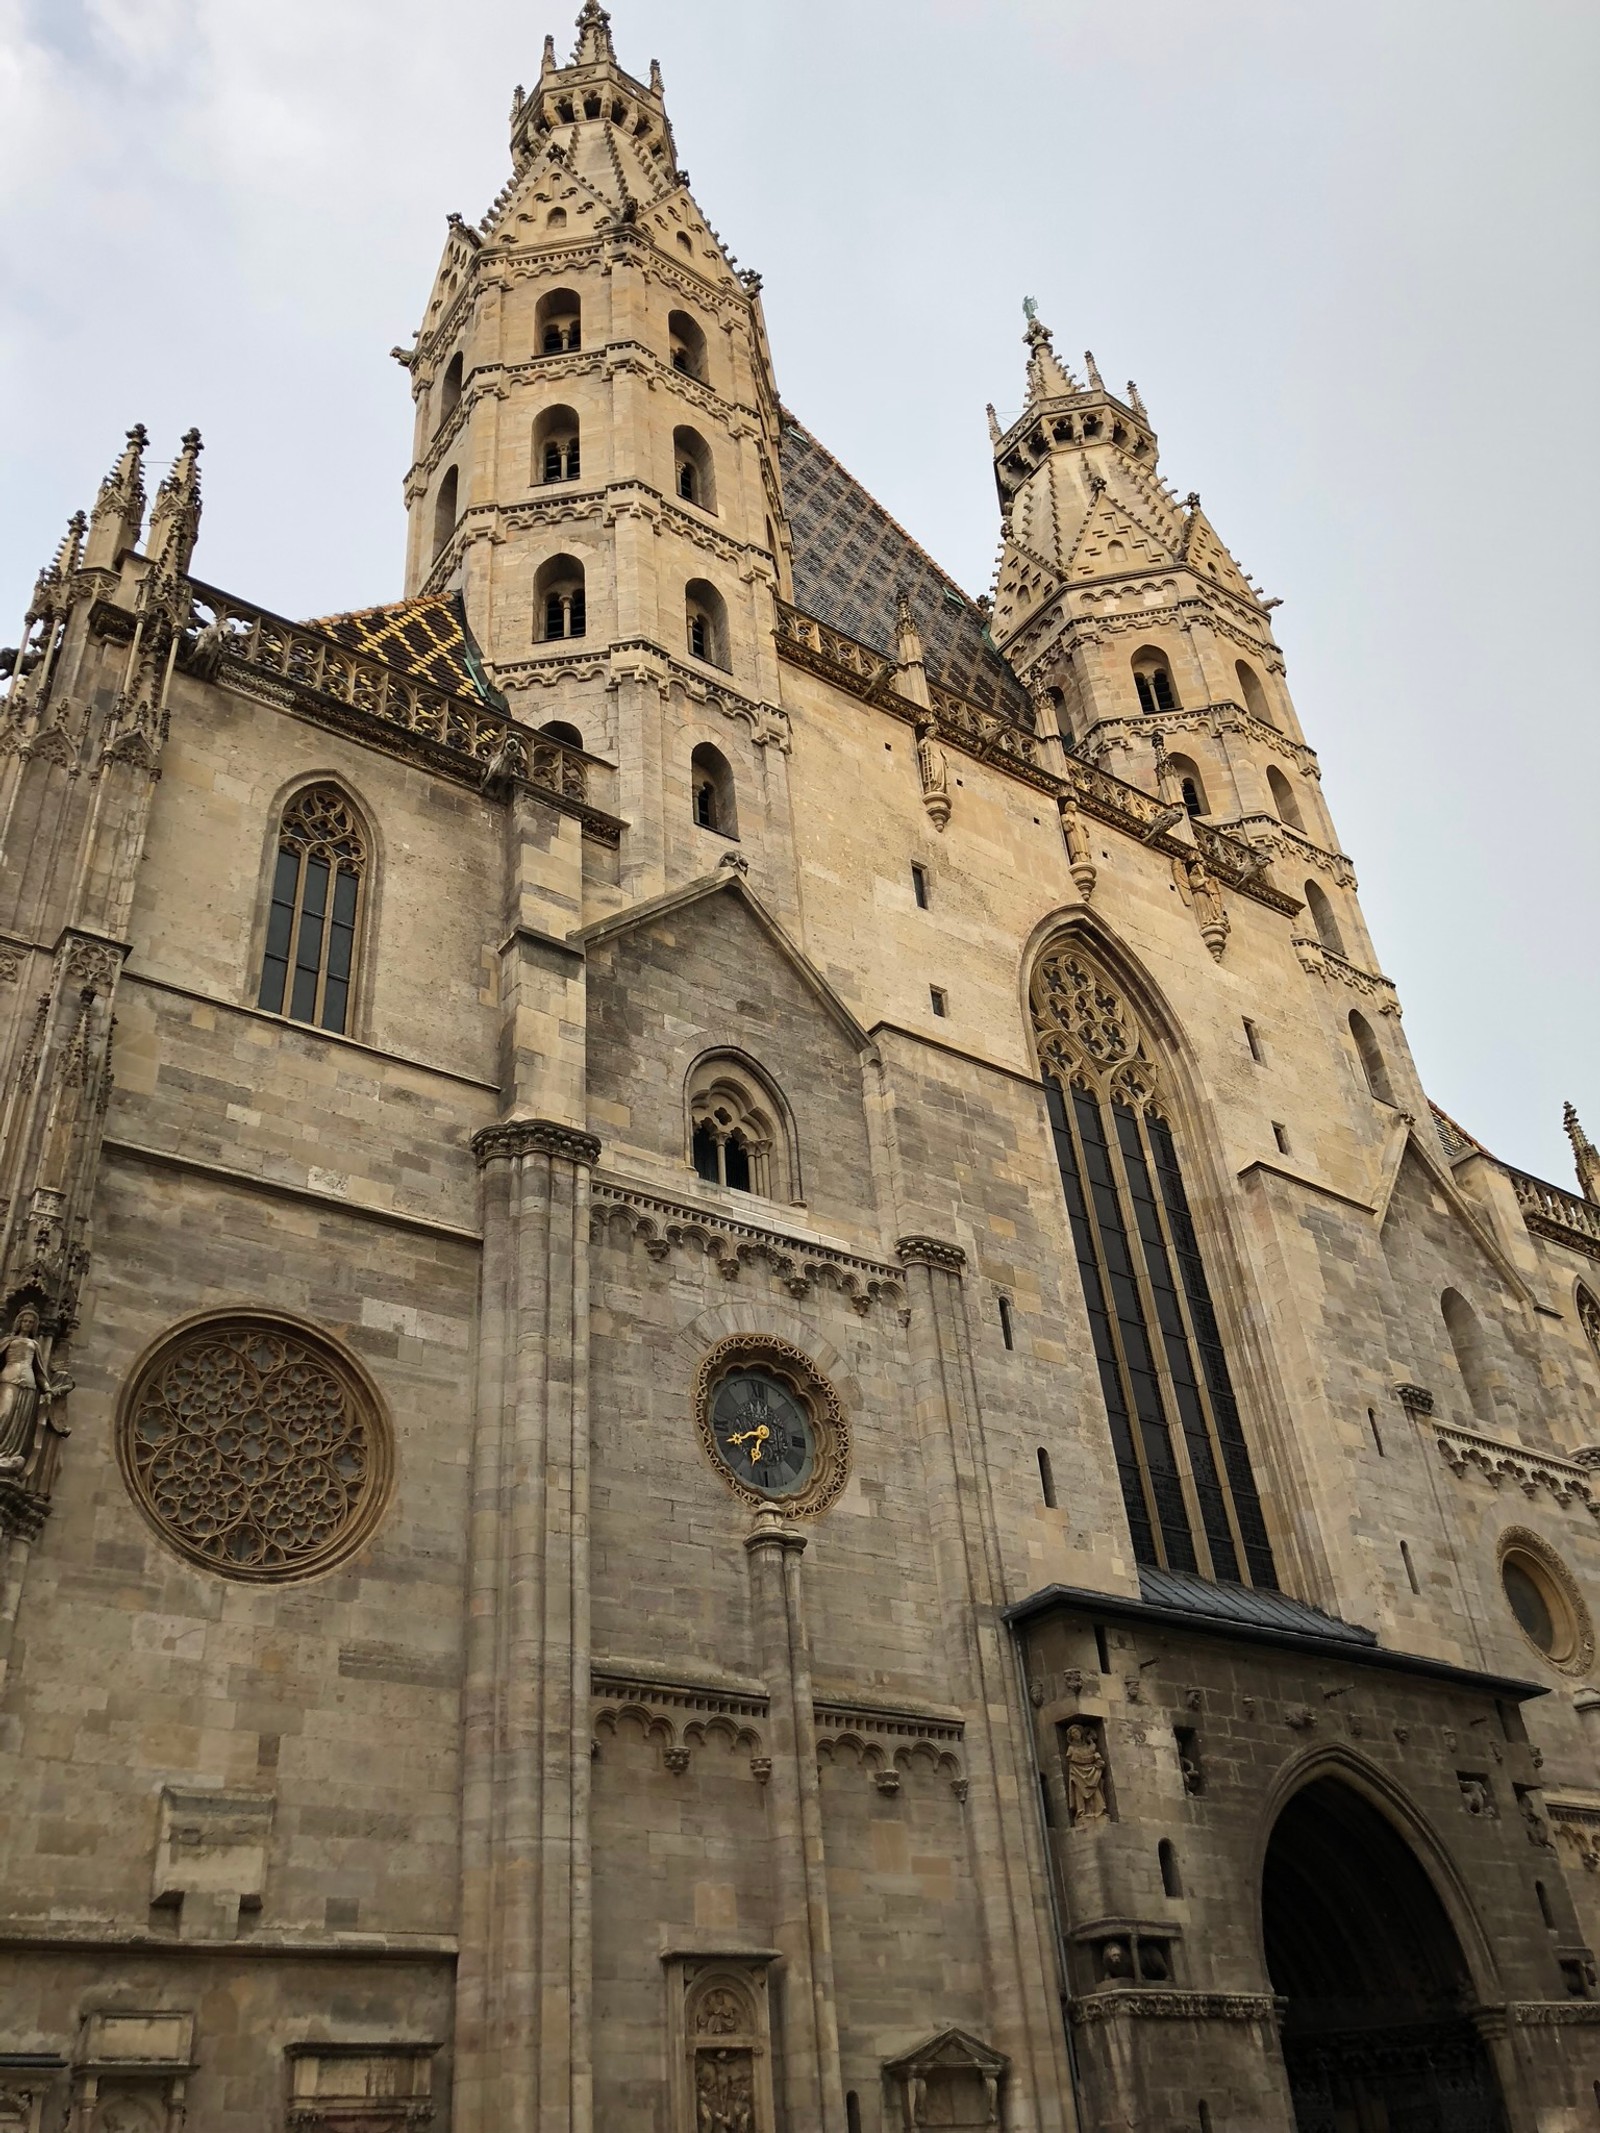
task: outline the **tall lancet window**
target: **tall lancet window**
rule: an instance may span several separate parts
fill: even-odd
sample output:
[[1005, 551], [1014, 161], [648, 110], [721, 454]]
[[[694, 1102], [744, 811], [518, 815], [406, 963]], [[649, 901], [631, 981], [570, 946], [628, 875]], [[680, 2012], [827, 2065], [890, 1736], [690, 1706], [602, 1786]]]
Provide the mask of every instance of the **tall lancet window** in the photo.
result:
[[1031, 1004], [1055, 1145], [1125, 1506], [1138, 1561], [1224, 1580], [1274, 1588], [1278, 1580], [1156, 1061], [1126, 1003], [1078, 948], [1066, 944], [1046, 952], [1033, 975]]
[[335, 785], [319, 783], [296, 794], [286, 808], [280, 830], [258, 1001], [261, 1008], [340, 1033], [348, 1028], [362, 890], [367, 861], [367, 841], [352, 804]]

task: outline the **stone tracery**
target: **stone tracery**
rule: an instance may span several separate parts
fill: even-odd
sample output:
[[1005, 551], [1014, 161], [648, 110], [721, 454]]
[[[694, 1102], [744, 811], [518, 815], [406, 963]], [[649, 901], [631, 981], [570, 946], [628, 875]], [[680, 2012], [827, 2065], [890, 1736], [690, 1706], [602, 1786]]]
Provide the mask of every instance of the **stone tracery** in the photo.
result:
[[388, 1433], [371, 1395], [340, 1356], [315, 1336], [274, 1318], [206, 1320], [170, 1341], [141, 1371], [122, 1407], [118, 1449], [130, 1491], [165, 1540], [188, 1558], [229, 1577], [257, 1580], [305, 1575], [341, 1559], [370, 1532], [385, 1494], [390, 1462]]

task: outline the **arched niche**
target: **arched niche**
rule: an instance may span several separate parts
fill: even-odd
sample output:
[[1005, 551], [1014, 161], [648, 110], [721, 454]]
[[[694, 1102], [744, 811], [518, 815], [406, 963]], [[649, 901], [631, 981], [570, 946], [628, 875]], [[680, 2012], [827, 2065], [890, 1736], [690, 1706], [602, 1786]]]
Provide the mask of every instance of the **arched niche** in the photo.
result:
[[1235, 674], [1244, 706], [1251, 715], [1269, 725], [1276, 726], [1263, 683], [1254, 668], [1242, 659], [1235, 663]]
[[442, 477], [435, 497], [432, 534], [432, 560], [436, 562], [447, 547], [453, 535], [459, 517], [459, 472], [455, 466], [450, 466]]
[[563, 288], [548, 292], [538, 300], [535, 317], [535, 350], [538, 355], [550, 355], [579, 350], [582, 344], [581, 301], [576, 292]]
[[674, 467], [674, 490], [679, 499], [712, 514], [717, 512], [715, 466], [710, 447], [699, 431], [690, 425], [678, 425], [673, 432]]
[[1268, 765], [1266, 772], [1267, 782], [1275, 810], [1282, 821], [1305, 835], [1305, 824], [1298, 797], [1290, 780], [1277, 765]]
[[692, 750], [690, 767], [692, 815], [696, 825], [731, 839], [738, 839], [735, 783], [731, 767], [722, 751], [710, 743], [700, 743]]
[[682, 310], [672, 310], [668, 320], [669, 356], [673, 368], [701, 382], [706, 382], [707, 343], [704, 331], [690, 314]]

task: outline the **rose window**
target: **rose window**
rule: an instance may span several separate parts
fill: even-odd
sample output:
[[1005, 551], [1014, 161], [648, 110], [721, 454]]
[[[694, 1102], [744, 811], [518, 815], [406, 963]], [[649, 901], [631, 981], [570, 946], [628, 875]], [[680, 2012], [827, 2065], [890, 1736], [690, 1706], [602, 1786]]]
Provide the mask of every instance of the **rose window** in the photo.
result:
[[118, 1449], [130, 1492], [167, 1542], [191, 1560], [231, 1577], [258, 1580], [307, 1575], [340, 1560], [368, 1536], [381, 1509], [391, 1466], [388, 1434], [374, 1395], [349, 1361], [315, 1335], [285, 1321], [231, 1319], [203, 1321], [162, 1346], [141, 1370], [123, 1404]]

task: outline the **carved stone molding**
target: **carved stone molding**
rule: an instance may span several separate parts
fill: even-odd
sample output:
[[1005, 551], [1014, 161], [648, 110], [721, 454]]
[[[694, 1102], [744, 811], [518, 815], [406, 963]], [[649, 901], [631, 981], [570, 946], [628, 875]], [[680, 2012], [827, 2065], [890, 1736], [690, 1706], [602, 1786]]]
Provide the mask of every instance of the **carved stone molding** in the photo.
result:
[[1129, 1988], [1091, 1993], [1070, 2003], [1070, 2018], [1076, 2026], [1125, 2019], [1208, 2021], [1278, 2022], [1284, 2002], [1272, 1994], [1230, 1994]]
[[512, 1161], [533, 1155], [544, 1155], [591, 1167], [600, 1160], [601, 1144], [599, 1138], [582, 1130], [551, 1120], [529, 1119], [503, 1122], [473, 1134], [471, 1145], [478, 1165], [481, 1169], [498, 1160]]
[[1600, 2026], [1600, 2001], [1572, 2001], [1508, 2002], [1505, 2011], [1509, 2021], [1524, 2026]]
[[897, 1241], [897, 1254], [905, 1266], [920, 1265], [958, 1275], [965, 1269], [966, 1255], [963, 1248], [951, 1242], [924, 1236], [908, 1236]]
[[765, 1266], [797, 1300], [819, 1287], [833, 1287], [863, 1317], [879, 1302], [898, 1311], [905, 1310], [906, 1298], [900, 1269], [706, 1211], [690, 1208], [636, 1189], [596, 1181], [591, 1212], [591, 1233], [599, 1238], [613, 1225], [623, 1225], [657, 1262], [679, 1248], [702, 1252], [728, 1281], [736, 1280], [746, 1268]]
[[747, 1754], [751, 1776], [759, 1785], [767, 1782], [772, 1768], [763, 1734], [768, 1712], [768, 1697], [685, 1682], [675, 1683], [608, 1668], [595, 1668], [591, 1674], [591, 1749], [599, 1754], [624, 1724], [632, 1723], [661, 1753], [664, 1767], [680, 1774], [692, 1767], [693, 1753], [715, 1739], [726, 1751]]
[[1547, 1813], [1554, 1837], [1569, 1848], [1584, 1871], [1600, 1875], [1600, 1807], [1590, 1807], [1547, 1800]]
[[959, 1719], [944, 1719], [858, 1703], [818, 1699], [813, 1706], [819, 1761], [837, 1765], [851, 1755], [881, 1793], [897, 1794], [903, 1777], [918, 1769], [949, 1782], [960, 1800], [966, 1799], [967, 1783], [960, 1753], [965, 1728]]
[[1600, 1261], [1600, 1206], [1581, 1197], [1514, 1170], [1506, 1170], [1529, 1232]]
[[1441, 1457], [1459, 1479], [1474, 1469], [1497, 1490], [1507, 1480], [1514, 1482], [1530, 1499], [1545, 1489], [1562, 1508], [1576, 1505], [1600, 1520], [1600, 1501], [1595, 1497], [1591, 1470], [1577, 1461], [1533, 1451], [1497, 1440], [1456, 1425], [1433, 1419], [1432, 1424]]
[[1436, 1402], [1430, 1389], [1408, 1383], [1400, 1383], [1395, 1386], [1396, 1397], [1405, 1410], [1415, 1416], [1432, 1416]]
[[1380, 1013], [1398, 1018], [1402, 1012], [1394, 982], [1382, 974], [1367, 971], [1324, 945], [1320, 940], [1308, 936], [1294, 935], [1291, 942], [1302, 966], [1308, 973], [1325, 979], [1333, 978], [1375, 1002]]

